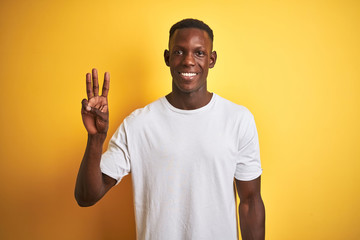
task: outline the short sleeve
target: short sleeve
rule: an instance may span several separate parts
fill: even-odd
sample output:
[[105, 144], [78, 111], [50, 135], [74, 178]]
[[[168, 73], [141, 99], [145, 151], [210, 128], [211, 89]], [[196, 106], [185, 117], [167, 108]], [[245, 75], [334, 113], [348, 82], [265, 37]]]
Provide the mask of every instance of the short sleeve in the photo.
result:
[[262, 174], [262, 170], [261, 166], [259, 144], [258, 135], [253, 115], [247, 110], [245, 115], [241, 122], [239, 132], [239, 142], [237, 160], [236, 165], [235, 178], [242, 181], [247, 181], [254, 180]]
[[101, 172], [107, 175], [116, 180], [118, 184], [124, 176], [126, 176], [130, 171], [130, 158], [128, 148], [127, 136], [125, 128], [125, 122], [123, 122], [114, 134], [111, 139], [109, 143], [107, 151], [102, 155], [100, 165]]

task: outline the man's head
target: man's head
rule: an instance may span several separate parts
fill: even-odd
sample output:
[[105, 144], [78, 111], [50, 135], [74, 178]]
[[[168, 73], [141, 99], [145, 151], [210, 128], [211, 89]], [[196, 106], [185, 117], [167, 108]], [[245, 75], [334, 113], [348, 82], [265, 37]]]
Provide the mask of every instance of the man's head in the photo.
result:
[[212, 51], [213, 41], [213, 33], [209, 26], [201, 21], [193, 19], [185, 19], [175, 24], [174, 24], [170, 30], [169, 43], [169, 50], [165, 50], [164, 55], [166, 65], [170, 67], [170, 69], [173, 81], [173, 90], [178, 90], [186, 93], [190, 93], [203, 90], [206, 91], [206, 81], [209, 68], [214, 67], [217, 57], [215, 51]]
[[169, 44], [171, 39], [171, 38], [177, 29], [191, 28], [195, 28], [200, 29], [206, 31], [213, 44], [214, 38], [213, 32], [212, 30], [207, 24], [202, 21], [196, 19], [188, 18], [189, 19], [184, 19], [174, 24], [171, 28], [169, 32]]

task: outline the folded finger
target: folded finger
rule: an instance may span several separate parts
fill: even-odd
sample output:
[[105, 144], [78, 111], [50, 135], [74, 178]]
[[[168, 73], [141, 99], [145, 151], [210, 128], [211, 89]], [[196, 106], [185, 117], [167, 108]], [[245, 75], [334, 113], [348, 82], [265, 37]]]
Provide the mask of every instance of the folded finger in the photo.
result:
[[94, 96], [98, 96], [99, 91], [98, 76], [97, 70], [95, 69], [96, 68], [92, 69], [92, 74], [93, 84], [93, 88]]
[[107, 112], [108, 108], [108, 106], [109, 105], [106, 104], [102, 105], [99, 109], [100, 111], [104, 113]]
[[102, 96], [107, 97], [109, 91], [110, 79], [110, 74], [107, 72], [105, 72], [104, 77], [104, 79], [102, 91]]
[[107, 121], [107, 114], [102, 112], [98, 109], [93, 107], [92, 106], [90, 112], [103, 121]]

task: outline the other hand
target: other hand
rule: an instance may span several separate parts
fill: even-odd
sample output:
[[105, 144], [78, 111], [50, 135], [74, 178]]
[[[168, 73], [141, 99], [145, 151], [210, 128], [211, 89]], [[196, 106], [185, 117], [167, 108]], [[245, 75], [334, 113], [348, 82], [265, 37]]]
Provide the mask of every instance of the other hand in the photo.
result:
[[98, 75], [96, 68], [92, 69], [92, 74], [88, 73], [86, 75], [86, 83], [87, 99], [82, 99], [82, 109], [81, 111], [83, 123], [86, 129], [89, 134], [106, 133], [108, 129], [109, 123], [109, 118], [108, 101], [107, 96], [109, 91], [110, 79], [110, 74], [106, 71], [104, 75], [104, 79], [101, 96], [99, 96], [99, 92]]

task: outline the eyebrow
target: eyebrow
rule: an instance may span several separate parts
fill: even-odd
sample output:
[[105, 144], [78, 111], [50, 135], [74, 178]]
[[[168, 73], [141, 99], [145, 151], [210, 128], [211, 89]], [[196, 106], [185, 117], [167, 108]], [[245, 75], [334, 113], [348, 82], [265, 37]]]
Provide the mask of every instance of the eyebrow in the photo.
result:
[[[206, 47], [202, 45], [198, 45], [200, 46], [196, 46], [192, 49], [205, 49], [206, 51]], [[178, 48], [185, 49], [185, 47], [180, 45], [175, 45], [171, 48]]]

